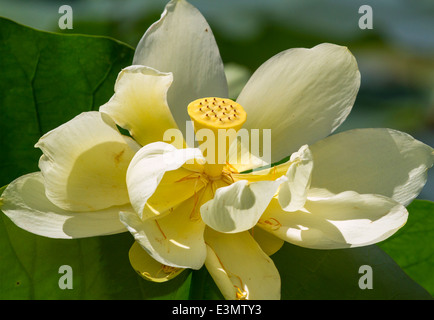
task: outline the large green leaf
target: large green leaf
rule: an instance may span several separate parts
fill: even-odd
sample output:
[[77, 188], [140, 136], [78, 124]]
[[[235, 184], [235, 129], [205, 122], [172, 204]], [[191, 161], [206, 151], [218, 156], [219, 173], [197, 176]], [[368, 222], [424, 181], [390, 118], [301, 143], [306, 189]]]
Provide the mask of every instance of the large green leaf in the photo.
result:
[[408, 206], [409, 216], [408, 223], [393, 236], [379, 245], [388, 254], [399, 264], [404, 271], [433, 295], [434, 295], [434, 202], [423, 200], [415, 200]]

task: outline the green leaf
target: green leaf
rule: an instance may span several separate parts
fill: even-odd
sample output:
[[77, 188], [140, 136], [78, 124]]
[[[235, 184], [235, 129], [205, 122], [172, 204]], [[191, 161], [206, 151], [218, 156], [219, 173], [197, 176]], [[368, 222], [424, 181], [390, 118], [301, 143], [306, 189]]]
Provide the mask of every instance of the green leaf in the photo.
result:
[[[0, 299], [35, 299], [39, 300], [54, 299], [187, 299], [190, 291], [191, 272], [184, 272], [169, 282], [159, 284], [146, 281], [136, 274], [129, 263], [128, 251], [133, 242], [132, 236], [128, 233], [102, 237], [72, 240], [50, 239], [35, 235], [18, 228], [3, 214], [0, 223]], [[63, 272], [59, 274], [59, 268], [64, 265], [70, 266], [72, 270], [72, 289], [62, 289], [59, 285]]]
[[[282, 283], [281, 300], [432, 300], [431, 296], [427, 291], [405, 274], [403, 270], [383, 251], [376, 245], [358, 248], [333, 250], [319, 250], [307, 249], [286, 243], [278, 252], [271, 256], [280, 274]], [[223, 299], [215, 284], [211, 284], [212, 279], [207, 270], [203, 268], [197, 272], [193, 272], [193, 280], [191, 284], [191, 292], [195, 292], [194, 299]], [[366, 283], [365, 278], [368, 273], [359, 267], [368, 266], [372, 269], [372, 289], [360, 287], [359, 282]]]
[[0, 185], [4, 185], [20, 175], [37, 170], [38, 159], [41, 153], [33, 146], [43, 134], [69, 120], [84, 111], [96, 110], [112, 96], [116, 77], [122, 68], [131, 64], [133, 53], [132, 48], [109, 38], [79, 35], [62, 35], [37, 31], [0, 17], [0, 68], [1, 72], [0, 83], [0, 143], [1, 147], [0, 160]]
[[[405, 274], [399, 266], [385, 253], [375, 245], [358, 248], [331, 250], [315, 250], [302, 248], [285, 243], [283, 248], [272, 256], [281, 275], [282, 283], [282, 299], [378, 299], [384, 300], [397, 299], [432, 299], [429, 293]], [[360, 269], [361, 266], [369, 266], [372, 271], [372, 289], [366, 288], [362, 290], [359, 286], [359, 281], [365, 282], [362, 277], [368, 273]]]
[[409, 216], [408, 221], [404, 227], [399, 230], [396, 234], [379, 245], [382, 249], [394, 259], [409, 276], [420, 284], [429, 291], [431, 295], [434, 295], [434, 208], [434, 202], [423, 200], [415, 200], [408, 206]]
[[[116, 77], [122, 68], [131, 64], [133, 53], [132, 48], [109, 38], [78, 35], [63, 35], [41, 32], [15, 23], [0, 17], [0, 69], [2, 73], [0, 79], [0, 141], [1, 145], [0, 162], [0, 185], [8, 183], [21, 175], [38, 170], [37, 164], [41, 153], [33, 147], [41, 135], [69, 120], [83, 111], [96, 110], [112, 96]], [[175, 279], [167, 283], [157, 284], [145, 281], [135, 273], [129, 262], [128, 251], [134, 240], [128, 232], [111, 236], [73, 240], [49, 239], [29, 233], [17, 227], [2, 213], [0, 220], [0, 299], [186, 299], [190, 293], [191, 272], [184, 272]], [[73, 289], [61, 289], [58, 283], [63, 274], [58, 271], [63, 264], [71, 266], [73, 274], [72, 279]]]

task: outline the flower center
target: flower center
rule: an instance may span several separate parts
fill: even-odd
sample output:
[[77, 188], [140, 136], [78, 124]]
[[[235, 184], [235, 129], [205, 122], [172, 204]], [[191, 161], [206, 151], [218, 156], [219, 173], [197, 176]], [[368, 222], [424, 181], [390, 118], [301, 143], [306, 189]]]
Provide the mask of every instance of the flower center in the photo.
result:
[[205, 172], [212, 180], [217, 179], [221, 176], [225, 165], [230, 144], [236, 137], [237, 132], [243, 125], [247, 117], [246, 113], [241, 105], [229, 99], [213, 97], [209, 97], [195, 100], [188, 105], [188, 113], [194, 124], [194, 129], [202, 151], [203, 153], [206, 149], [206, 158], [207, 162], [205, 166]]

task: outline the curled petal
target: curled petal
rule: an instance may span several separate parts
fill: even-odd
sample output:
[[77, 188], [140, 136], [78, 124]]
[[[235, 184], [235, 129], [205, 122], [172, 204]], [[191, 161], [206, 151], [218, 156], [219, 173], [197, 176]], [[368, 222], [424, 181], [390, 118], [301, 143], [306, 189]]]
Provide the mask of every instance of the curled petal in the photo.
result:
[[289, 162], [291, 163], [286, 174], [287, 180], [279, 186], [278, 200], [283, 210], [288, 211], [295, 211], [300, 209], [304, 206], [311, 181], [311, 176], [313, 167], [312, 154], [307, 145], [305, 145], [297, 152], [291, 155]]
[[348, 191], [335, 195], [328, 192], [317, 192], [319, 190], [313, 190], [318, 193], [314, 196], [310, 191], [303, 210], [288, 212], [282, 210], [276, 199], [272, 201], [259, 222], [258, 225], [281, 239], [300, 246], [315, 249], [333, 249], [363, 246], [380, 242], [393, 234], [407, 222], [408, 213], [405, 207], [393, 200], [384, 196], [369, 194], [359, 194], [352, 191]]
[[[130, 200], [133, 207], [142, 219], [148, 216], [153, 217], [160, 212], [153, 212], [145, 209], [147, 202], [157, 189], [166, 172], [177, 170], [187, 162], [196, 159], [203, 159], [202, 155], [199, 149], [177, 149], [173, 146], [162, 142], [158, 142], [149, 144], [139, 150], [132, 160], [128, 168], [127, 175], [127, 183]], [[186, 192], [194, 192], [193, 187], [177, 194], [172, 194], [174, 200], [170, 204], [166, 204], [167, 208], [180, 202], [178, 199], [185, 200]], [[171, 182], [173, 179], [173, 175], [166, 178]], [[159, 201], [154, 196], [154, 203]], [[154, 205], [162, 204], [160, 202]], [[178, 177], [182, 178], [182, 174]]]
[[107, 103], [100, 107], [100, 112], [106, 113], [115, 120], [118, 125], [128, 130], [135, 140], [142, 145], [163, 140], [164, 132], [168, 129], [176, 129], [177, 127], [166, 101], [166, 96], [173, 79], [172, 74], [168, 73], [163, 73], [146, 66], [133, 65], [123, 69], [119, 74], [115, 86], [115, 93]]
[[263, 181], [253, 182], [249, 184], [247, 180], [238, 181], [228, 186], [217, 189], [214, 198], [203, 205], [200, 210], [203, 221], [212, 228], [220, 232], [233, 233], [245, 231], [255, 226], [262, 214], [277, 191], [278, 187], [284, 180], [280, 178], [275, 181]]
[[135, 141], [128, 137], [121, 135], [112, 119], [105, 114], [97, 112], [85, 112], [41, 137], [36, 146], [44, 152], [39, 161], [39, 166], [45, 179], [45, 187], [47, 198], [57, 206], [65, 210], [76, 211], [88, 211], [104, 209], [114, 205], [121, 205], [129, 203], [128, 193], [126, 186], [126, 173], [129, 163], [140, 147]]
[[141, 247], [139, 243], [134, 242], [129, 251], [129, 259], [132, 266], [137, 273], [142, 277], [147, 280], [160, 283], [165, 282], [175, 277], [181, 273], [185, 269], [168, 266], [160, 263], [154, 259]]

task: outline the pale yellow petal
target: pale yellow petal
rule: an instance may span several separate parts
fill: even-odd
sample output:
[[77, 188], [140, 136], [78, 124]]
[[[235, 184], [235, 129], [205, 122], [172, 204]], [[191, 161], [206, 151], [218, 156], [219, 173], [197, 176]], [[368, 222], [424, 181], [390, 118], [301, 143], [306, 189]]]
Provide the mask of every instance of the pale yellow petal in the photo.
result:
[[64, 210], [81, 211], [99, 210], [115, 205], [121, 205], [129, 203], [129, 199], [126, 184], [126, 174], [127, 168], [135, 153], [139, 150], [140, 146], [128, 137], [121, 135], [112, 119], [105, 114], [97, 112], [85, 112], [66, 123], [44, 135], [35, 146], [43, 150], [43, 155], [40, 159], [39, 166], [45, 179], [46, 194], [50, 201]]
[[168, 103], [172, 113], [179, 127], [185, 135], [186, 123], [189, 119], [186, 108], [190, 102], [203, 97], [219, 97], [226, 98], [228, 94], [227, 83], [219, 50], [210, 27], [200, 12], [188, 2], [183, 0], [175, 0], [168, 3], [160, 19], [148, 29], [138, 44], [134, 56], [133, 63], [152, 67], [161, 71], [173, 73], [173, 83], [168, 93]]
[[158, 141], [163, 141], [165, 131], [169, 129], [177, 128], [167, 103], [166, 96], [173, 79], [172, 74], [168, 73], [163, 73], [146, 66], [133, 65], [124, 69], [119, 74], [115, 86], [115, 93], [107, 103], [100, 107], [101, 112], [109, 114], [116, 122], [120, 126], [128, 130], [135, 140], [142, 145]]
[[[195, 190], [194, 186], [197, 180], [190, 180], [182, 179], [189, 175], [188, 170], [181, 167], [187, 162], [202, 157], [199, 149], [178, 149], [169, 144], [161, 142], [155, 142], [142, 147], [136, 154], [129, 165], [126, 178], [130, 200], [133, 207], [141, 218], [153, 217], [160, 214], [160, 210], [164, 211], [177, 204], [194, 194]], [[147, 203], [157, 190], [161, 182], [163, 182], [161, 190], [155, 196], [149, 204], [155, 206], [156, 210], [145, 210]], [[180, 193], [172, 193], [167, 200], [161, 199], [161, 196], [170, 195], [170, 188], [173, 188]], [[179, 170], [181, 171], [167, 175], [166, 181], [163, 178], [167, 172]], [[185, 186], [186, 189], [180, 191], [180, 186]], [[195, 185], [200, 189], [202, 185]], [[177, 183], [178, 180], [185, 180], [180, 182]]]
[[185, 269], [172, 267], [162, 264], [154, 259], [136, 242], [134, 242], [129, 251], [129, 259], [132, 266], [137, 273], [142, 277], [147, 280], [158, 283], [165, 282], [175, 277], [181, 273]]
[[311, 187], [316, 188], [324, 188], [334, 193], [338, 193], [348, 190], [353, 190], [359, 193], [367, 193], [380, 194], [391, 198], [406, 206], [420, 193], [427, 180], [427, 172], [434, 162], [434, 149], [405, 133], [390, 129], [377, 128], [375, 129], [358, 129], [346, 131], [329, 137], [310, 146], [313, 156], [315, 165], [313, 170]]
[[393, 234], [407, 222], [408, 212], [402, 205], [391, 199], [380, 195], [361, 194], [351, 191], [347, 191], [336, 195], [319, 196], [309, 197], [305, 205], [305, 209], [293, 212], [287, 212], [282, 210], [277, 200], [273, 199], [259, 222], [258, 226], [284, 240], [299, 246], [316, 249], [334, 249], [364, 246], [380, 242]]
[[284, 242], [285, 241], [277, 237], [263, 229], [257, 226], [255, 226], [251, 231], [252, 236], [266, 254], [270, 256], [277, 252], [283, 246]]
[[220, 232], [231, 233], [235, 233], [245, 231], [254, 227], [262, 214], [267, 207], [270, 201], [283, 181], [282, 177], [274, 181], [258, 181], [249, 184], [247, 180], [238, 181], [228, 186], [217, 189], [213, 199], [204, 204], [200, 209], [202, 220], [210, 227]]
[[[248, 115], [244, 128], [249, 130], [256, 129], [271, 129], [271, 163], [277, 162], [288, 156], [305, 144], [309, 145], [327, 136], [337, 128], [347, 117], [354, 103], [360, 84], [360, 76], [356, 60], [346, 47], [325, 43], [310, 49], [298, 48], [288, 50], [275, 55], [256, 70], [240, 94], [237, 100], [244, 108]], [[259, 153], [254, 155], [262, 154], [262, 144]]]
[[291, 165], [285, 175], [287, 179], [280, 186], [278, 194], [278, 200], [283, 210], [288, 211], [295, 211], [301, 209], [305, 203], [310, 185], [313, 166], [312, 153], [306, 144], [305, 146], [301, 147], [299, 151], [292, 154], [290, 158]]
[[46, 196], [44, 184], [44, 178], [40, 172], [34, 172], [18, 178], [9, 184], [2, 194], [2, 199], [3, 203], [1, 207], [2, 212], [14, 222], [19, 227], [32, 233], [46, 237], [63, 239], [80, 238], [120, 233], [128, 231], [125, 227], [119, 220], [119, 212], [132, 209], [130, 205], [116, 206], [96, 211], [85, 211], [75, 212], [63, 210], [52, 203]]
[[225, 234], [217, 232], [207, 227], [205, 237], [207, 248], [207, 256], [205, 264], [209, 272], [225, 298], [229, 300], [241, 299], [258, 300], [275, 300], [280, 299], [280, 289], [281, 285], [280, 276], [273, 262], [266, 253], [264, 253], [260, 247], [247, 231], [234, 234]]
[[200, 219], [192, 219], [196, 200], [194, 197], [185, 201], [173, 209], [169, 214], [157, 219], [153, 219], [141, 220], [137, 213], [133, 212], [121, 212], [120, 218], [127, 228], [133, 235], [135, 239], [150, 256], [162, 264], [178, 268], [183, 268], [200, 269], [205, 261], [206, 249], [203, 236], [205, 225]]

